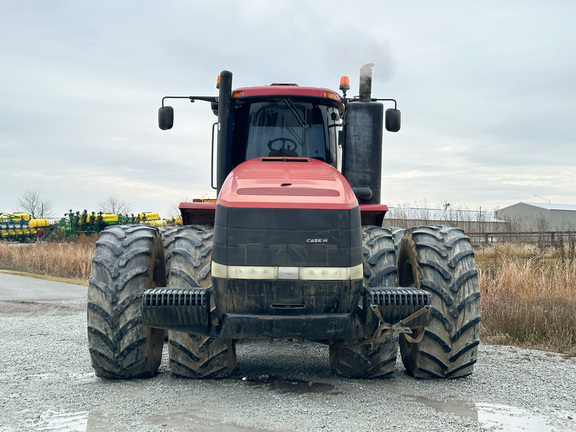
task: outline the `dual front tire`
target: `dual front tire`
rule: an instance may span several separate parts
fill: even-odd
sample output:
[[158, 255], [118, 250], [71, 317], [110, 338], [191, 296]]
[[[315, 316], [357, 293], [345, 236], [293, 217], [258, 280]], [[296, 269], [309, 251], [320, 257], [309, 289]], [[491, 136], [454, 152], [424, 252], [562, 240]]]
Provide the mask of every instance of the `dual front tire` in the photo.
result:
[[87, 310], [88, 332], [88, 342], [92, 365], [97, 376], [106, 378], [121, 379], [150, 377], [155, 374], [161, 362], [165, 331], [142, 325], [142, 294], [143, 290], [166, 285], [165, 255], [161, 237], [156, 229], [148, 226], [113, 226], [103, 231], [96, 245], [89, 278]]
[[399, 334], [387, 331], [374, 341], [365, 342], [361, 340], [352, 346], [345, 342], [335, 343], [330, 346], [330, 362], [333, 371], [346, 377], [381, 378], [390, 376], [395, 367], [398, 345], [404, 366], [408, 374], [418, 378], [457, 378], [472, 374], [477, 358], [477, 348], [479, 344], [480, 316], [480, 296], [474, 254], [468, 238], [461, 229], [447, 226], [423, 226], [404, 231], [378, 227], [364, 227], [363, 234], [364, 260], [364, 286], [369, 287], [414, 287], [427, 291], [431, 298], [431, 323], [425, 328], [415, 328], [412, 335]]
[[423, 331], [422, 339], [416, 343], [404, 335], [400, 335], [400, 351], [404, 365], [408, 373], [418, 378], [457, 378], [471, 374], [477, 359], [477, 350], [479, 343], [480, 319], [480, 297], [477, 272], [473, 251], [468, 238], [461, 229], [444, 226], [424, 226], [407, 231], [402, 241], [398, 255], [398, 273], [400, 286], [411, 286], [426, 290], [431, 294], [431, 322]]
[[[147, 226], [114, 226], [103, 231], [97, 241], [89, 280], [87, 313], [88, 325], [88, 342], [92, 365], [97, 376], [112, 379], [143, 378], [153, 376], [160, 365], [166, 331], [160, 329], [144, 326], [142, 318], [142, 295], [145, 290], [167, 285], [167, 274], [172, 288], [210, 288], [210, 264], [213, 232], [211, 227], [184, 227], [177, 232], [173, 229], [161, 231]], [[219, 339], [181, 332], [168, 331], [169, 366], [175, 375], [194, 378], [221, 378], [229, 375], [236, 364], [235, 348], [233, 341]]]

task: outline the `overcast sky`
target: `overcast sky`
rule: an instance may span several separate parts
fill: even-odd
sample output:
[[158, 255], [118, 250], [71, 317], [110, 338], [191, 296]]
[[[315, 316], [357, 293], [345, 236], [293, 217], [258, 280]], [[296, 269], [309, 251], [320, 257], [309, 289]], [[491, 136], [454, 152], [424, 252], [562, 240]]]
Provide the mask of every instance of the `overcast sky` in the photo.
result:
[[382, 202], [394, 207], [406, 203], [437, 207], [447, 202], [463, 208], [489, 210], [524, 201], [576, 204], [576, 34], [574, 1], [354, 1], [190, 1], [91, 1], [4, 1], [0, 7], [0, 212], [18, 211], [17, 200], [27, 191], [35, 191], [53, 204], [54, 216], [61, 217], [68, 209], [96, 211], [100, 202], [113, 194], [131, 205], [133, 211], [155, 211], [166, 217], [181, 200], [213, 195], [210, 185], [210, 130], [215, 118], [206, 102], [174, 101], [176, 124], [170, 132], [157, 128], [157, 110], [164, 95], [216, 95], [215, 79], [223, 68], [234, 72], [234, 87], [287, 82], [338, 89], [340, 75], [350, 75], [352, 94], [357, 94], [359, 68], [366, 63], [373, 62], [373, 97], [395, 98], [402, 113], [402, 131], [384, 134]]

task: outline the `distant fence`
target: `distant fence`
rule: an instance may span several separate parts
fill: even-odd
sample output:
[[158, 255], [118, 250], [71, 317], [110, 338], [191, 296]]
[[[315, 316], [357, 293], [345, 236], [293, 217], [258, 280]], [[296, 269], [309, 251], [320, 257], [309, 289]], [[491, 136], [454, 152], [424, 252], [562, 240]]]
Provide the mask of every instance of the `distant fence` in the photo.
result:
[[543, 245], [555, 245], [561, 242], [576, 242], [576, 231], [544, 231], [540, 232], [486, 232], [466, 233], [470, 238], [472, 244], [512, 243], [537, 243]]
[[419, 219], [401, 218], [384, 218], [383, 226], [390, 227], [407, 228], [424, 225], [447, 225], [461, 228], [467, 233], [481, 233], [504, 232], [508, 232], [512, 231], [510, 224], [511, 223], [499, 221], [483, 221], [459, 219], [441, 219], [423, 218]]

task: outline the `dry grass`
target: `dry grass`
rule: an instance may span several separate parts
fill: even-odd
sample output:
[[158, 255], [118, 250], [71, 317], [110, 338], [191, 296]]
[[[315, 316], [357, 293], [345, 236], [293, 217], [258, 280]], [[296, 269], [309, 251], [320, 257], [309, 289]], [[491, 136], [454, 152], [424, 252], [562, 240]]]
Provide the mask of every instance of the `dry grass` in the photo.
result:
[[73, 242], [59, 243], [54, 242], [40, 243], [11, 244], [4, 242], [0, 242], [0, 269], [71, 279], [88, 280], [91, 259], [94, 252], [94, 244], [97, 237], [89, 237], [81, 236]]
[[[485, 343], [505, 344], [542, 349], [576, 355], [576, 260], [570, 250], [559, 251], [557, 247], [543, 250], [536, 245], [499, 244], [476, 250], [480, 285], [482, 309], [482, 323], [481, 338]], [[0, 269], [87, 281], [96, 237], [81, 237], [74, 242], [15, 245], [0, 242]]]
[[482, 340], [488, 343], [507, 344], [553, 351], [576, 355], [576, 261], [552, 248], [544, 251], [532, 245], [507, 245], [494, 246], [477, 252], [482, 308]]

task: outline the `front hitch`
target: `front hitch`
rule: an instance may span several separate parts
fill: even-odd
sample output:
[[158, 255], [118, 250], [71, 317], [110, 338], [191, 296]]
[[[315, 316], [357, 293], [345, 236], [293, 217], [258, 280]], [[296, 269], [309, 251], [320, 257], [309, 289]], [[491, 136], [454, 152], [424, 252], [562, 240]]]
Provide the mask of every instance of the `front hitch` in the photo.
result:
[[376, 340], [386, 331], [393, 331], [402, 333], [410, 336], [416, 329], [418, 335], [415, 340], [419, 339], [423, 333], [421, 330], [429, 324], [431, 319], [430, 308], [430, 294], [422, 289], [410, 288], [388, 287], [390, 288], [364, 288], [364, 305], [366, 326], [365, 331], [368, 335], [369, 340]]

